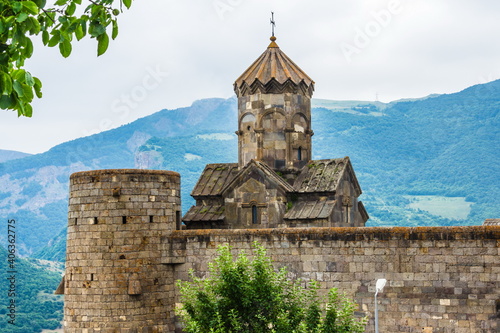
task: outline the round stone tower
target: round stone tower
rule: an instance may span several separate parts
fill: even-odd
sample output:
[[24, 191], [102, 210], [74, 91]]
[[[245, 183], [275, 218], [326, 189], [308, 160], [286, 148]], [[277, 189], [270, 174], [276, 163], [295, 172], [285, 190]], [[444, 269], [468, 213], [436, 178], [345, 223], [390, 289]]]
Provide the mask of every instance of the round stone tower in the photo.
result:
[[68, 229], [66, 271], [64, 281], [65, 304], [64, 309], [64, 329], [66, 333], [115, 333], [169, 332], [173, 330], [173, 318], [169, 318], [174, 291], [172, 267], [161, 264], [162, 250], [162, 237], [180, 227], [180, 174], [171, 171], [118, 169], [78, 172], [70, 176], [69, 218]]
[[238, 99], [238, 121], [239, 165], [240, 169], [253, 159], [264, 162], [273, 169], [285, 173], [301, 169], [311, 158], [311, 138], [313, 134], [311, 127], [311, 99], [314, 89], [314, 81], [289, 58], [277, 45], [274, 35], [267, 49], [234, 83], [234, 89]]

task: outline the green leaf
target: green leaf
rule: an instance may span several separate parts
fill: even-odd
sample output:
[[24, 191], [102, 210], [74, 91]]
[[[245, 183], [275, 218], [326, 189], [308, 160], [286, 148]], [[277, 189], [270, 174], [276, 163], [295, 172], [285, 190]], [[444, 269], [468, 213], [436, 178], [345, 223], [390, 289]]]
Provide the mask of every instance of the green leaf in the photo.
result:
[[67, 31], [69, 34], [73, 34], [76, 30], [80, 23], [79, 19], [75, 18], [76, 17], [71, 17], [69, 21], [70, 23], [69, 28], [68, 26]]
[[12, 5], [12, 10], [13, 8], [14, 13], [17, 13], [21, 11], [23, 7], [21, 2], [17, 1], [14, 1]]
[[49, 47], [53, 47], [58, 44], [59, 44], [60, 40], [60, 32], [58, 30], [54, 30], [56, 31], [53, 31], [53, 36], [49, 39], [48, 44]]
[[47, 28], [48, 27], [52, 26], [55, 22], [56, 18], [56, 13], [52, 11], [47, 11], [49, 12], [44, 12], [44, 15], [41, 15], [40, 18], [44, 18], [46, 17], [49, 19], [44, 20]]
[[66, 58], [70, 55], [72, 50], [72, 46], [70, 41], [66, 39], [59, 43], [59, 49], [62, 56]]
[[25, 100], [29, 102], [31, 102], [32, 101], [34, 96], [32, 87], [29, 86], [25, 84], [21, 84], [21, 88], [23, 89], [23, 95]]
[[2, 90], [2, 94], [7, 95], [11, 93], [13, 88], [11, 76], [4, 72], [1, 72], [1, 74], [0, 81]]
[[42, 33], [42, 41], [45, 46], [47, 46], [48, 42], [49, 42], [50, 36], [48, 32], [49, 31], [44, 30]]
[[97, 55], [99, 56], [105, 53], [108, 47], [109, 43], [109, 38], [107, 34], [105, 33], [97, 37], [98, 43], [98, 50]]
[[21, 102], [23, 101], [17, 100], [16, 103], [13, 108], [17, 110], [18, 112], [18, 117], [24, 115], [24, 103]]
[[33, 77], [34, 83], [34, 87], [35, 93], [38, 98], [42, 98], [42, 91], [41, 93], [42, 84], [40, 80], [38, 78], [34, 77]]
[[113, 20], [112, 23], [112, 38], [113, 40], [117, 37], [118, 33], [118, 25], [116, 20]]
[[13, 88], [15, 92], [16, 92], [19, 97], [24, 97], [24, 91], [22, 85], [19, 81], [15, 80], [14, 80], [13, 84]]
[[122, 0], [122, 2], [127, 8], [128, 9], [130, 8], [132, 1], [133, 0]]
[[65, 25], [68, 21], [68, 17], [66, 16], [60, 16], [59, 15], [58, 20], [62, 25]]
[[38, 6], [33, 2], [31, 1], [22, 1], [22, 5], [24, 8], [28, 13], [33, 15], [37, 15], [39, 10]]
[[69, 16], [73, 15], [76, 10], [76, 5], [73, 1], [66, 9], [65, 13]]
[[27, 103], [23, 106], [25, 107], [24, 109], [24, 113], [23, 115], [27, 117], [32, 117], [33, 110], [31, 104]]
[[32, 26], [30, 29], [30, 33], [33, 35], [37, 35], [40, 32], [41, 28], [39, 21], [34, 17], [30, 16], [28, 19], [30, 22]]
[[25, 75], [26, 71], [23, 69], [16, 69], [11, 72], [11, 75], [12, 79], [21, 82], [25, 82]]
[[32, 56], [33, 52], [33, 44], [31, 40], [32, 39], [26, 38], [26, 45], [24, 51], [24, 57], [26, 58], [30, 58]]
[[75, 31], [75, 35], [78, 41], [82, 39], [85, 35], [84, 30], [83, 32], [83, 28], [81, 24], [78, 24], [76, 27]]
[[44, 8], [46, 4], [46, 0], [34, 0], [34, 1], [38, 8]]
[[33, 87], [35, 83], [35, 81], [31, 74], [29, 72], [25, 72], [25, 81], [28, 86]]
[[98, 21], [92, 21], [89, 26], [89, 34], [94, 37], [97, 37], [105, 33], [105, 27], [101, 25]]
[[9, 95], [1, 95], [0, 98], [0, 108], [3, 109], [10, 109], [14, 106], [15, 102], [11, 94], [7, 94]]
[[20, 12], [18, 16], [17, 14], [16, 21], [20, 23], [25, 21], [28, 17], [28, 14], [24, 12], [21, 12], [21, 14]]
[[57, 0], [54, 5], [58, 6], [62, 6], [66, 4], [68, 1], [69, 0]]

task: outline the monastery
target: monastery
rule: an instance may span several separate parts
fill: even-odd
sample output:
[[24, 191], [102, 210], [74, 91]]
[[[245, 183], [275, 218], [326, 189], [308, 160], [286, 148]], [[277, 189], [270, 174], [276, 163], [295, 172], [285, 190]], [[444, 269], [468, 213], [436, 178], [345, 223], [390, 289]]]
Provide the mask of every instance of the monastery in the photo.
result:
[[348, 294], [359, 306], [357, 315], [369, 318], [366, 332], [373, 332], [375, 280], [383, 278], [389, 281], [378, 298], [380, 332], [466, 333], [494, 333], [500, 331], [500, 225], [490, 220], [486, 225], [466, 227], [372, 228], [364, 227], [369, 216], [359, 198], [362, 192], [349, 157], [312, 161], [311, 99], [315, 82], [279, 48], [273, 35], [267, 50], [233, 83], [238, 100], [238, 163], [207, 164], [192, 192], [196, 202], [182, 218], [180, 192], [180, 175], [174, 171], [125, 169], [84, 171], [72, 174], [70, 178], [66, 272], [56, 293], [64, 295], [64, 332], [69, 333], [147, 333], [182, 332], [182, 324], [175, 313], [180, 298], [175, 281], [188, 279], [190, 269], [199, 277], [207, 276], [209, 262], [215, 258], [218, 244], [229, 244], [235, 253], [252, 250], [252, 242], [258, 242], [267, 249], [277, 268], [286, 266], [293, 277], [318, 281], [322, 294], [334, 287]]

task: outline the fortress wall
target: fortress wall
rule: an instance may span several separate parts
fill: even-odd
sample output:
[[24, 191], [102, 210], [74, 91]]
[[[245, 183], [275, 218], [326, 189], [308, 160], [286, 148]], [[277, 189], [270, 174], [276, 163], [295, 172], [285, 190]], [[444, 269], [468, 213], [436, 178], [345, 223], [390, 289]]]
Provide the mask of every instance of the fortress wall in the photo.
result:
[[180, 177], [178, 173], [167, 171], [137, 170], [99, 170], [72, 174], [70, 181], [70, 190], [66, 269], [64, 287], [65, 300], [64, 311], [64, 332], [69, 333], [143, 333], [173, 332], [172, 318], [166, 317], [174, 294], [172, 266], [161, 265], [161, 238], [175, 229], [180, 216]]
[[174, 279], [188, 279], [188, 270], [193, 269], [199, 277], [207, 273], [207, 263], [215, 258], [217, 244], [231, 244], [236, 255], [240, 250], [251, 251], [251, 244], [256, 241], [263, 245], [278, 267], [287, 266], [292, 277], [319, 280], [324, 291], [334, 286], [353, 297], [359, 305], [360, 314], [370, 317], [367, 332], [374, 332], [373, 322], [375, 281], [379, 278], [386, 278], [388, 283], [379, 297], [379, 310], [380, 332], [469, 333], [473, 332], [492, 333], [500, 329], [498, 314], [500, 307], [500, 227], [469, 227], [376, 228], [302, 228], [235, 230], [191, 230], [175, 231], [164, 239], [164, 263], [179, 263], [174, 266]]

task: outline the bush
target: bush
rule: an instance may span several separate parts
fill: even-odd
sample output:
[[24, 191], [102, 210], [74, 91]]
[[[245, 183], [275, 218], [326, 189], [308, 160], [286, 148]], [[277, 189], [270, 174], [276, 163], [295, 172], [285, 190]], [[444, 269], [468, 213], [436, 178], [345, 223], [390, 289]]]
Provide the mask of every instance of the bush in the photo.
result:
[[277, 272], [273, 268], [271, 261], [263, 247], [255, 243], [255, 256], [251, 262], [242, 251], [235, 261], [228, 246], [219, 246], [217, 258], [209, 266], [209, 276], [203, 279], [196, 277], [193, 271], [189, 272], [192, 282], [177, 281], [181, 294], [182, 307], [177, 309], [185, 325], [185, 331], [195, 333], [258, 333], [262, 332], [289, 333], [330, 333], [364, 332], [366, 319], [357, 320], [354, 316], [356, 305], [334, 289], [329, 290], [326, 304], [322, 306], [324, 299], [317, 296], [318, 282], [311, 282], [308, 289], [303, 288], [299, 281], [292, 281], [287, 278], [288, 271], [284, 268]]

